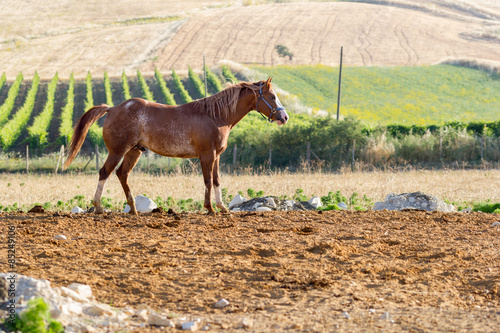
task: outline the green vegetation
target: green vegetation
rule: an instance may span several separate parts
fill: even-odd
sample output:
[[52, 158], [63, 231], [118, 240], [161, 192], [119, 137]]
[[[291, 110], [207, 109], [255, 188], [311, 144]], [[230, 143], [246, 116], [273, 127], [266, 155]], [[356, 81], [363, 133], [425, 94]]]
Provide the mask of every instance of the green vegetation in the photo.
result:
[[42, 111], [35, 119], [32, 126], [28, 127], [28, 132], [30, 136], [32, 141], [36, 141], [39, 144], [43, 144], [47, 143], [48, 129], [53, 116], [54, 108], [54, 99], [58, 81], [58, 75], [57, 72], [49, 84], [47, 90], [47, 100], [44, 107]]
[[6, 78], [5, 71], [0, 78], [0, 89], [2, 88], [6, 81]]
[[[103, 139], [102, 128], [95, 122], [89, 129], [88, 136], [92, 143], [95, 145], [103, 146]], [[93, 95], [92, 88], [93, 90], [92, 77], [90, 71], [89, 71], [86, 78], [86, 95], [85, 104], [84, 108], [86, 112], [91, 109], [94, 105]]]
[[40, 80], [38, 73], [35, 73], [30, 90], [28, 92], [27, 96], [23, 105], [9, 121], [3, 125], [3, 126], [0, 130], [0, 141], [3, 149], [7, 149], [11, 147], [15, 142], [28, 122], [32, 113], [39, 84]]
[[75, 81], [73, 73], [71, 73], [68, 87], [65, 106], [63, 108], [61, 114], [61, 121], [59, 129], [59, 134], [60, 138], [64, 138], [66, 142], [69, 142], [71, 139], [73, 127], [74, 98]]
[[216, 93], [224, 89], [220, 80], [208, 67], [205, 68], [206, 72], [207, 80], [207, 84], [212, 88], [215, 93]]
[[137, 71], [137, 76], [139, 84], [141, 88], [142, 93], [145, 99], [149, 101], [155, 102], [155, 100], [152, 93], [149, 88], [144, 77], [140, 71], [138, 69]]
[[172, 76], [174, 85], [180, 96], [181, 100], [181, 104], [189, 103], [189, 102], [193, 101], [187, 90], [185, 88], [180, 78], [175, 71], [175, 70], [172, 69]]
[[238, 81], [227, 65], [222, 65], [221, 68], [222, 74], [226, 81], [230, 81], [232, 84], [236, 84]]
[[161, 92], [164, 98], [165, 103], [169, 105], [176, 105], [176, 103], [173, 95], [168, 88], [167, 89], [166, 83], [162, 75], [159, 70], [155, 67], [155, 77], [159, 86]]
[[199, 96], [203, 97], [207, 97], [205, 95], [205, 86], [200, 77], [196, 74], [194, 72], [190, 66], [188, 68], [188, 75], [190, 80], [194, 86]]
[[[482, 70], [448, 65], [438, 65], [436, 66], [402, 67], [343, 67], [341, 106], [341, 115], [355, 116], [370, 125], [384, 125], [396, 123], [410, 125], [425, 125], [440, 124], [451, 121], [467, 122], [480, 121], [498, 121], [498, 105], [500, 105], [500, 78]], [[338, 68], [321, 65], [315, 66], [293, 66], [255, 67], [255, 69], [274, 77], [273, 83], [295, 95], [305, 104], [316, 109], [326, 110], [332, 114], [336, 114], [337, 102]]]
[[112, 107], [113, 106], [114, 106], [113, 102], [112, 93], [111, 83], [108, 74], [106, 70], [104, 73], [104, 87], [106, 98], [106, 104]]
[[292, 60], [294, 55], [293, 53], [289, 51], [288, 47], [287, 47], [283, 45], [276, 45], [275, 48], [278, 53], [279, 56], [282, 57], [289, 57], [290, 62]]
[[61, 323], [53, 319], [50, 314], [49, 307], [41, 297], [29, 300], [27, 309], [21, 312], [19, 316], [16, 315], [15, 323], [11, 325], [10, 321], [7, 321], [7, 327], [9, 331], [19, 331], [23, 333], [60, 333], [64, 332], [64, 328]]
[[121, 81], [122, 87], [125, 100], [132, 98], [131, 95], [127, 77], [125, 71], [122, 72]]
[[14, 106], [15, 100], [19, 92], [20, 87], [23, 80], [23, 74], [19, 73], [16, 78], [16, 79], [10, 88], [7, 97], [3, 103], [0, 107], [0, 125], [4, 124], [8, 118]]

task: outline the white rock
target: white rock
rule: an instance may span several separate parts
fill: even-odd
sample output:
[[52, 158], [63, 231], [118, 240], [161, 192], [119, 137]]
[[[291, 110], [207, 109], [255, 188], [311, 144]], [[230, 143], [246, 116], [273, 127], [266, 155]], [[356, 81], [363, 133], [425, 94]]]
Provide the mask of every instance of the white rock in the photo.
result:
[[458, 212], [467, 213], [471, 213], [472, 211], [472, 209], [470, 208], [465, 208], [461, 210]]
[[72, 208], [71, 213], [77, 214], [79, 213], [83, 213], [84, 211], [83, 209], [78, 206], [76, 206]]
[[431, 211], [454, 212], [455, 210], [454, 205], [448, 204], [434, 196], [428, 195], [421, 192], [411, 192], [413, 193], [392, 194], [388, 194], [384, 202], [376, 202], [372, 210], [397, 210], [399, 211], [405, 209], [421, 209]]
[[344, 311], [342, 314], [346, 319], [350, 319], [350, 316], [348, 312]]
[[79, 294], [82, 298], [86, 299], [90, 299], [92, 296], [92, 291], [90, 286], [83, 284], [77, 283], [73, 283], [69, 285], [68, 288], [74, 291]]
[[63, 286], [59, 288], [60, 289], [63, 296], [65, 296], [69, 297], [78, 302], [84, 303], [89, 301], [88, 300], [82, 297], [76, 292], [75, 291]]
[[264, 203], [258, 202], [254, 204], [251, 210], [253, 211], [257, 211], [257, 209], [263, 205], [263, 204]]
[[260, 206], [256, 208], [255, 211], [259, 212], [272, 211], [274, 211], [270, 208], [265, 206]]
[[166, 318], [155, 313], [151, 313], [148, 317], [148, 325], [155, 326], [175, 327], [174, 323], [170, 320]]
[[67, 240], [67, 237], [66, 236], [61, 234], [62, 235], [56, 235], [54, 238], [54, 239], [59, 240]]
[[148, 314], [148, 310], [146, 309], [139, 309], [135, 314], [136, 317], [141, 321], [148, 322], [149, 318]]
[[389, 312], [385, 312], [380, 318], [380, 319], [385, 320], [391, 320], [392, 318]]
[[241, 321], [241, 327], [246, 328], [252, 328], [254, 324], [254, 321], [251, 319], [247, 317], [244, 317]]
[[322, 206], [322, 203], [320, 198], [318, 197], [314, 197], [312, 198], [307, 202], [316, 209]]
[[347, 210], [348, 208], [347, 204], [343, 202], [341, 202], [337, 204], [338, 207], [343, 210]]
[[291, 208], [292, 207], [295, 205], [295, 201], [293, 200], [285, 200], [284, 203], [284, 205]]
[[244, 197], [239, 194], [235, 196], [229, 204], [229, 209], [231, 209], [236, 206], [237, 206], [246, 201], [248, 200], [244, 198]]
[[219, 300], [216, 304], [215, 302], [215, 307], [217, 308], [221, 308], [225, 307], [229, 305], [229, 303], [226, 299], [223, 299]]
[[189, 321], [191, 322], [186, 322], [182, 323], [181, 329], [183, 330], [194, 331], [198, 330], [198, 322], [196, 321]]
[[491, 226], [500, 226], [500, 222], [495, 222], [491, 224], [493, 225]]
[[85, 308], [84, 311], [87, 314], [93, 316], [111, 315], [114, 313], [113, 312], [110, 306], [105, 304], [100, 303], [98, 304], [93, 304]]
[[267, 205], [273, 208], [276, 208], [277, 206], [273, 198], [269, 197], [265, 197], [264, 199], [266, 200]]
[[[157, 207], [153, 200], [145, 196], [139, 195], [135, 197], [135, 200], [136, 210], [141, 213], [148, 213], [150, 212]], [[124, 213], [128, 213], [130, 211], [130, 207], [127, 203], [124, 210]]]

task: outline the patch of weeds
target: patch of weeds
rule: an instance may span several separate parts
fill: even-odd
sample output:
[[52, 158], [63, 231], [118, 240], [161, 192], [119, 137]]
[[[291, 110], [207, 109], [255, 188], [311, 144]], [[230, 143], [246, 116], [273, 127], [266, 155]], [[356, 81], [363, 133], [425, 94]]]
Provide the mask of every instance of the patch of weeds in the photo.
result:
[[44, 302], [43, 298], [36, 298], [29, 301], [27, 308], [18, 315], [17, 315], [13, 322], [7, 320], [7, 329], [11, 331], [29, 332], [46, 333], [60, 333], [64, 332], [64, 328], [61, 323], [55, 320], [51, 317], [48, 305]]
[[264, 191], [256, 191], [253, 189], [248, 187], [247, 192], [249, 198], [254, 198], [263, 197], [264, 195]]
[[484, 203], [485, 202], [481, 203], [474, 203], [472, 209], [472, 210], [476, 212], [495, 213], [500, 213], [500, 203], [492, 203], [488, 202]]
[[305, 195], [304, 194], [304, 190], [300, 188], [298, 189], [296, 189], [295, 193], [292, 198], [293, 200], [298, 201], [308, 201], [308, 197]]

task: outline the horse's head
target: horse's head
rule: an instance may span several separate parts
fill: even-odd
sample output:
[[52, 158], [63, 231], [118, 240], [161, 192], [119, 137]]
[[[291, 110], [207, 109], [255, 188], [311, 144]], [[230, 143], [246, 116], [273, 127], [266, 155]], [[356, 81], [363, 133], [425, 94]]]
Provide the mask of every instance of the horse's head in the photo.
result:
[[276, 121], [278, 125], [283, 125], [288, 121], [289, 117], [283, 106], [279, 100], [277, 95], [273, 89], [271, 84], [272, 78], [271, 76], [266, 82], [259, 83], [259, 92], [257, 97], [257, 101], [255, 110], [266, 116], [270, 122]]

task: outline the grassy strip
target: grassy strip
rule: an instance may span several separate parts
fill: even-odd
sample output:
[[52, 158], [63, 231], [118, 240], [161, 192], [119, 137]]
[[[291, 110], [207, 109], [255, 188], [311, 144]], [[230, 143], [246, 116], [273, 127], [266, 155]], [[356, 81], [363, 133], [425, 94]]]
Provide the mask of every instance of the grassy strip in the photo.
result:
[[2, 88], [6, 81], [6, 78], [5, 71], [0, 78], [0, 89]]
[[30, 90], [29, 90], [25, 101], [23, 105], [16, 113], [11, 120], [10, 120], [1, 128], [0, 133], [0, 139], [3, 149], [7, 149], [11, 147], [17, 139], [21, 133], [22, 129], [25, 127], [29, 120], [34, 106], [40, 80], [38, 73], [35, 73]]
[[176, 105], [176, 103], [173, 95], [170, 91], [166, 85], [166, 83], [162, 75], [159, 70], [155, 67], [155, 77], [157, 81], [158, 85], [163, 96], [166, 104], [171, 105]]
[[75, 81], [73, 73], [71, 73], [67, 92], [66, 103], [62, 110], [61, 115], [61, 121], [59, 129], [59, 134], [60, 138], [65, 138], [65, 142], [70, 142], [73, 131], [73, 124], [74, 102], [74, 95]]
[[221, 82], [217, 76], [207, 67], [206, 68], [207, 82], [212, 88], [215, 92], [219, 92], [219, 91], [223, 90], [223, 86]]
[[110, 80], [107, 71], [105, 71], [104, 74], [104, 86], [106, 98], [106, 104], [112, 107], [113, 105], [114, 107], [112, 95], [112, 90]]
[[[95, 122], [89, 129], [88, 135], [91, 142], [95, 145], [103, 146], [103, 139], [102, 128]], [[92, 77], [90, 71], [89, 71], [86, 78], [86, 90], [85, 111], [87, 111], [94, 106], [93, 94], [92, 89]]]
[[223, 76], [226, 80], [231, 82], [235, 85], [238, 81], [227, 65], [222, 65], [221, 67]]
[[194, 86], [197, 92], [202, 98], [205, 97], [205, 86], [200, 77], [195, 73], [194, 72], [190, 66], [188, 68], [188, 74], [189, 78]]
[[137, 76], [144, 98], [149, 101], [156, 102], [154, 99], [153, 95], [148, 86], [144, 77], [140, 71], [138, 69], [137, 72]]
[[189, 102], [193, 101], [193, 100], [184, 86], [176, 72], [172, 68], [172, 76], [174, 83], [175, 86], [181, 98], [181, 104], [189, 103]]
[[28, 132], [30, 137], [32, 141], [36, 141], [40, 144], [44, 144], [47, 142], [48, 130], [51, 121], [53, 116], [54, 108], [54, 99], [58, 81], [58, 74], [56, 73], [49, 84], [47, 90], [47, 100], [44, 107], [42, 111], [35, 119], [32, 126], [28, 127]]
[[125, 71], [123, 71], [122, 74], [121, 81], [122, 85], [123, 93], [125, 100], [127, 100], [131, 98], [131, 95], [127, 77]]
[[23, 74], [19, 73], [16, 78], [16, 79], [12, 85], [9, 90], [8, 95], [4, 102], [0, 107], [0, 125], [1, 125], [6, 122], [14, 106], [15, 100], [19, 92], [20, 87], [23, 80]]
[[[373, 125], [385, 125], [395, 123], [410, 125], [422, 125], [439, 124], [452, 121], [468, 122], [477, 121], [498, 121], [498, 105], [500, 105], [500, 78], [482, 70], [448, 65], [431, 66], [385, 67], [347, 67], [343, 69], [341, 105], [340, 111], [342, 116], [350, 115]], [[323, 109], [335, 115], [337, 107], [338, 68], [321, 65], [314, 66], [293, 66], [253, 67], [259, 71], [274, 77], [273, 83], [295, 95], [305, 104], [315, 109]]]

